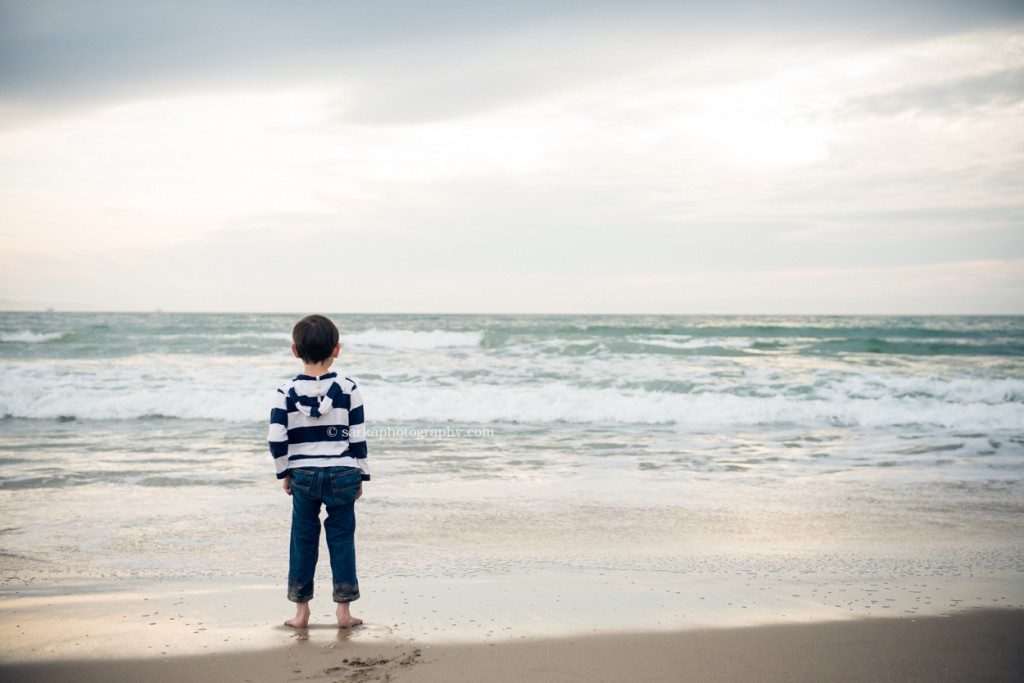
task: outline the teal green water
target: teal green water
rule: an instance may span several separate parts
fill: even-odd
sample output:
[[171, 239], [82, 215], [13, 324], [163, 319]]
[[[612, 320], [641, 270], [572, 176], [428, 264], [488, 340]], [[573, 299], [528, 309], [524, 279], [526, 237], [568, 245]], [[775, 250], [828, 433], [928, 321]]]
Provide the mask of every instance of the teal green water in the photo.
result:
[[[607, 470], [677, 476], [778, 478], [872, 472], [903, 481], [1019, 481], [1024, 459], [1024, 317], [433, 315], [337, 315], [343, 349], [337, 368], [360, 383], [366, 403], [371, 450], [387, 469], [388, 458], [413, 458], [396, 475], [415, 473], [441, 477], [515, 477], [525, 470], [576, 477]], [[291, 325], [298, 316], [281, 314], [204, 314], [2, 313], [0, 323], [0, 487], [64, 486], [111, 480], [140, 482], [148, 486], [183, 486], [198, 482], [214, 453], [220, 481], [240, 483], [260, 480], [265, 456], [264, 427], [270, 390], [300, 369], [289, 351]]]
[[[458, 346], [454, 337], [446, 342], [443, 332], [478, 335], [477, 345], [484, 349], [514, 349], [525, 344], [541, 353], [588, 354], [663, 354], [689, 356], [750, 355], [765, 352], [829, 356], [852, 353], [917, 355], [1024, 356], [1024, 316], [922, 316], [918, 317], [792, 316], [656, 316], [374, 315], [337, 315], [344, 333], [377, 348]], [[296, 315], [246, 314], [195, 314], [1, 313], [0, 318], [0, 359], [113, 358], [156, 353], [247, 356], [274, 352], [286, 338]]]

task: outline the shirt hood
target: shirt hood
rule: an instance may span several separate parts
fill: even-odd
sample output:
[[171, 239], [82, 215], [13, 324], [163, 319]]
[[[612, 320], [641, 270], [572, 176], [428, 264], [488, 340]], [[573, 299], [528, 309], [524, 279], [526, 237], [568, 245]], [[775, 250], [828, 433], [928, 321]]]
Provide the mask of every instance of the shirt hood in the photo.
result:
[[340, 388], [335, 381], [336, 373], [331, 373], [318, 377], [313, 377], [302, 375], [296, 377], [288, 391], [288, 396], [294, 403], [298, 411], [309, 417], [318, 418], [325, 415], [334, 409], [334, 396]]

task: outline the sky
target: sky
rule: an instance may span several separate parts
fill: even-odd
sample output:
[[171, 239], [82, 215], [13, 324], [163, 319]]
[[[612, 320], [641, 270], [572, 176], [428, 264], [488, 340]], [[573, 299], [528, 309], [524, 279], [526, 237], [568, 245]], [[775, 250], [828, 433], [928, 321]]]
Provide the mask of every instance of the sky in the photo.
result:
[[254, 1], [0, 0], [0, 310], [374, 312], [838, 314], [1024, 314], [1024, 3], [987, 0], [821, 3], [688, 0], [269, 2]]

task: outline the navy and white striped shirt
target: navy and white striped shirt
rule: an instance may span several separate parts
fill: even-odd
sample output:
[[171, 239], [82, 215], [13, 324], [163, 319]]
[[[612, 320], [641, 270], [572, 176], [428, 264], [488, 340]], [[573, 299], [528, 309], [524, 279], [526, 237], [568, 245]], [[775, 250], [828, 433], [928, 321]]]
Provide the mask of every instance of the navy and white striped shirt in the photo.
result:
[[338, 378], [337, 373], [331, 372], [317, 377], [299, 375], [276, 390], [270, 417], [268, 440], [271, 453], [274, 459], [278, 479], [284, 479], [290, 467], [327, 467], [342, 466], [359, 467], [364, 481], [370, 480], [368, 465], [362, 400], [354, 381], [348, 378]]

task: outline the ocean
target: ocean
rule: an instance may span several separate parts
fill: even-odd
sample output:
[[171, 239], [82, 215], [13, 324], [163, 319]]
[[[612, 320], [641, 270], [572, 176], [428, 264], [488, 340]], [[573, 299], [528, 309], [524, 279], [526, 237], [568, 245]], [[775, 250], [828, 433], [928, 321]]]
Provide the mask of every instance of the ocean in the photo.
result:
[[[608, 572], [647, 572], [645, 582], [713, 580], [761, 572], [796, 585], [811, 573], [826, 574], [838, 585], [852, 577], [920, 576], [956, 583], [965, 573], [997, 582], [979, 595], [1023, 603], [1024, 433], [1024, 316], [681, 316], [330, 314], [341, 329], [341, 355], [334, 368], [357, 382], [364, 398], [372, 479], [360, 507], [360, 569], [379, 586], [403, 579], [497, 577], [514, 583], [551, 575], [599, 590]], [[289, 501], [279, 488], [265, 439], [271, 394], [276, 386], [302, 370], [288, 348], [296, 314], [11, 313], [0, 313], [0, 499], [5, 516], [0, 545], [6, 564], [0, 588], [9, 592], [79, 582], [245, 577], [283, 584]], [[922, 607], [920, 590], [902, 582], [895, 603], [912, 612]], [[866, 591], [856, 613], [872, 614], [878, 602]], [[548, 613], [543, 618], [562, 624], [580, 615]], [[789, 615], [809, 607], [787, 597]]]
[[[977, 482], [1020, 478], [1024, 460], [1024, 317], [357, 315], [338, 314], [343, 354], [335, 368], [360, 383], [366, 404], [372, 456], [413, 459], [409, 467], [454, 477], [508, 477], [526, 470], [566, 474], [611, 468], [714, 479], [834, 476], [837, 472], [884, 471], [884, 478]], [[208, 314], [0, 313], [0, 489], [77, 486], [111, 480], [156, 487], [187, 485], [214, 465], [239, 483], [260, 481], [271, 468], [262, 437], [272, 388], [302, 370], [288, 350], [294, 315]]]

